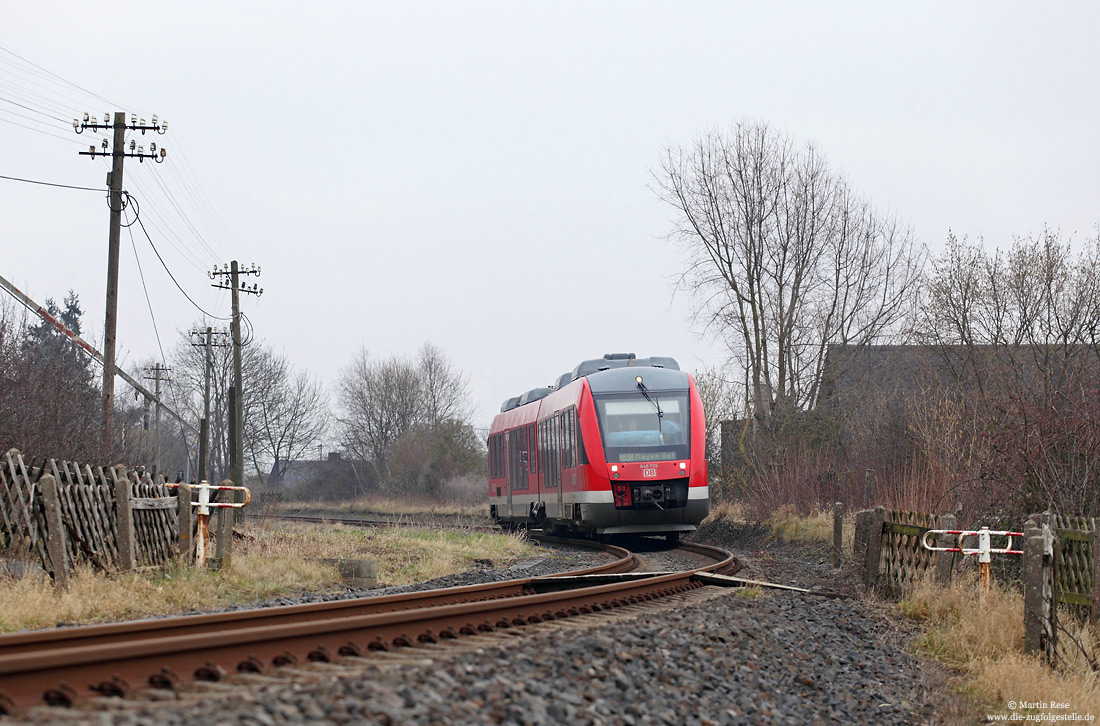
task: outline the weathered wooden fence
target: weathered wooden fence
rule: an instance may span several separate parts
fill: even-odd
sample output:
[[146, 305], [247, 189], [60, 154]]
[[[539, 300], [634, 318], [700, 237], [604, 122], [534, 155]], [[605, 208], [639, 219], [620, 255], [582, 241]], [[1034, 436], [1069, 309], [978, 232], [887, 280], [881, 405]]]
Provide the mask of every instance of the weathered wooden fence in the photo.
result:
[[[1095, 518], [1068, 517], [1046, 513], [1030, 516], [1024, 529], [1022, 580], [1024, 596], [1025, 651], [1042, 655], [1054, 665], [1065, 661], [1072, 645], [1068, 629], [1059, 624], [1059, 617], [1073, 617], [1096, 624], [1100, 613], [1100, 537]], [[935, 516], [916, 512], [889, 511], [879, 508], [857, 512], [853, 559], [862, 567], [864, 586], [893, 595], [901, 594], [932, 570], [937, 581], [946, 584], [952, 579], [955, 553], [929, 551], [920, 544], [924, 533], [932, 529], [956, 530], [956, 518], [952, 515]], [[938, 535], [935, 544], [939, 546], [955, 546], [954, 536]]]
[[[0, 480], [0, 523], [7, 548], [39, 559], [44, 569], [60, 581], [67, 580], [68, 573], [76, 563], [87, 562], [100, 569], [161, 565], [176, 555], [180, 538], [178, 498], [170, 495], [163, 481], [155, 482], [146, 474], [131, 472], [120, 466], [105, 468], [47, 459], [38, 464], [28, 464], [16, 449], [5, 454]], [[187, 518], [186, 529], [190, 528], [189, 500]]]
[[955, 529], [956, 517], [950, 514], [936, 515], [905, 511], [890, 511], [879, 507], [874, 509], [857, 512], [856, 517], [854, 548], [854, 560], [862, 565], [864, 585], [868, 588], [884, 590], [895, 594], [909, 589], [931, 569], [937, 581], [950, 582], [954, 564], [954, 553], [927, 551], [921, 544], [921, 537], [930, 529]]

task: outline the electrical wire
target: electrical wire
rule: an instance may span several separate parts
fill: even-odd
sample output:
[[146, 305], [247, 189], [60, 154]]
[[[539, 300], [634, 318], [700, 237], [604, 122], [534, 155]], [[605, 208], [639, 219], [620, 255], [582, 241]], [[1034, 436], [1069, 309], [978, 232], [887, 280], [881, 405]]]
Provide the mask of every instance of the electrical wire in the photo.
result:
[[106, 191], [110, 191], [106, 188], [93, 188], [62, 184], [22, 178], [3, 175], [0, 175], [0, 179], [47, 186], [70, 189], [101, 192]]
[[[175, 137], [173, 141], [175, 163], [163, 168], [151, 165], [147, 173], [136, 175], [128, 181], [146, 202], [159, 198], [167, 201], [167, 206], [156, 202], [143, 215], [135, 198], [126, 192], [126, 201], [135, 203], [134, 218], [126, 226], [138, 222], [159, 260], [177, 287], [194, 307], [208, 317], [223, 321], [230, 318], [211, 315], [182, 288], [152, 240], [150, 230], [154, 231], [196, 269], [205, 272], [209, 267], [201, 260], [207, 256], [238, 259], [247, 256], [215, 209], [184, 152], [183, 138]], [[0, 45], [0, 121], [84, 147], [88, 142], [99, 142], [108, 132], [106, 126], [89, 130], [89, 139], [59, 133], [54, 121], [68, 125], [67, 116], [79, 119], [83, 112], [78, 109], [102, 103], [117, 109], [128, 106], [95, 93]], [[151, 177], [154, 185], [145, 190], [141, 182]], [[30, 112], [31, 117], [17, 112], [17, 108]], [[108, 111], [103, 121], [108, 124], [112, 112]], [[38, 182], [11, 177], [4, 177], [15, 181]], [[109, 168], [109, 156], [100, 162]], [[77, 189], [106, 191], [84, 187], [71, 187]]]
[[[168, 267], [152, 239], [141, 220], [140, 216], [135, 216], [135, 220], [140, 226], [150, 245], [156, 254], [158, 259], [176, 286], [189, 302], [198, 310], [208, 317], [217, 320], [229, 320], [232, 318], [213, 315], [198, 305], [182, 287]], [[127, 192], [123, 192], [129, 198], [133, 197]]]
[[[145, 280], [132, 229], [133, 222], [129, 225], [126, 225], [130, 236], [132, 245], [139, 274], [145, 295], [151, 319], [161, 356], [162, 363], [166, 365], [166, 360], [161, 339], [152, 306], [151, 300]], [[135, 210], [137, 209], [135, 204]]]
[[39, 129], [20, 123], [6, 119], [0, 117], [0, 122], [6, 123], [59, 139], [66, 141], [74, 142], [80, 144], [79, 140], [71, 139], [70, 137], [62, 136]]
[[67, 124], [67, 120], [34, 108], [0, 96], [0, 101], [14, 105], [27, 110]]
[[0, 50], [45, 74], [59, 81], [99, 100], [119, 106], [121, 105], [112, 101], [69, 81], [45, 68], [38, 65], [1, 46]]
[[242, 348], [247, 347], [254, 341], [254, 327], [247, 315], [242, 311], [240, 314], [241, 319], [245, 322], [248, 328], [246, 339], [242, 340], [241, 344]]

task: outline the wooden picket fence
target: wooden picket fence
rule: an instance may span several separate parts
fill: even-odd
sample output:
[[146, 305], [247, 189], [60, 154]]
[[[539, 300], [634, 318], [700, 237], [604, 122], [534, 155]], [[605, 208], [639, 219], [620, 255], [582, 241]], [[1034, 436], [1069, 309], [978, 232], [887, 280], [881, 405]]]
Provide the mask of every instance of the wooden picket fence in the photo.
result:
[[[122, 466], [104, 468], [51, 459], [35, 464], [26, 462], [18, 450], [9, 450], [0, 465], [0, 528], [7, 551], [39, 559], [44, 570], [63, 580], [77, 563], [88, 563], [99, 569], [128, 568], [163, 565], [176, 555], [180, 538], [178, 497], [171, 496], [163, 481], [154, 482], [149, 475], [128, 471]], [[188, 510], [186, 528], [190, 528], [190, 514]]]

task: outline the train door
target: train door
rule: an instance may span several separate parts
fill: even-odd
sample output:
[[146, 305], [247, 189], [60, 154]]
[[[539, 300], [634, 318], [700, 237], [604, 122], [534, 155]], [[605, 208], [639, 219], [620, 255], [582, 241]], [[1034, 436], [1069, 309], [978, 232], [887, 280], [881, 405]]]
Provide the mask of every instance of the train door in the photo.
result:
[[502, 436], [502, 444], [504, 461], [505, 483], [505, 489], [507, 493], [507, 511], [509, 516], [515, 515], [513, 508], [513, 482], [511, 462], [512, 458], [510, 443], [510, 432], [505, 432]]
[[558, 450], [557, 462], [553, 462], [558, 465], [558, 473], [553, 477], [558, 479], [558, 501], [557, 508], [558, 510], [557, 517], [565, 517], [565, 496], [563, 492], [564, 486], [562, 487], [565, 470], [565, 457], [566, 451], [564, 446], [565, 438], [565, 431], [562, 425], [565, 420], [560, 413], [554, 417], [555, 424], [554, 429], [555, 446]]
[[536, 430], [536, 425], [533, 423], [526, 426], [527, 446], [527, 455], [526, 468], [523, 474], [524, 480], [527, 484], [526, 489], [533, 494], [533, 501], [538, 502], [541, 498], [539, 493], [538, 478], [538, 469], [537, 465], [538, 453]]

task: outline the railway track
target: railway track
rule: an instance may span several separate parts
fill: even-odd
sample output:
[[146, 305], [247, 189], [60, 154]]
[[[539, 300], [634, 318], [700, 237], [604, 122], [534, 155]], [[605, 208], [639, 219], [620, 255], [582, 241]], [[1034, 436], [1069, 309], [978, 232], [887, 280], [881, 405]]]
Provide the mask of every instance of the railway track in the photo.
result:
[[676, 572], [637, 573], [638, 559], [633, 553], [615, 546], [538, 536], [543, 541], [606, 549], [617, 557], [614, 561], [592, 568], [550, 576], [351, 600], [12, 634], [0, 637], [0, 712], [9, 714], [34, 705], [68, 706], [80, 700], [100, 696], [125, 697], [145, 689], [172, 689], [194, 681], [221, 682], [236, 674], [269, 674], [308, 663], [336, 663], [381, 651], [387, 652], [593, 613], [607, 612], [703, 588], [702, 578], [734, 574], [741, 564], [728, 551], [685, 542], [678, 547], [711, 560], [709, 565]]

